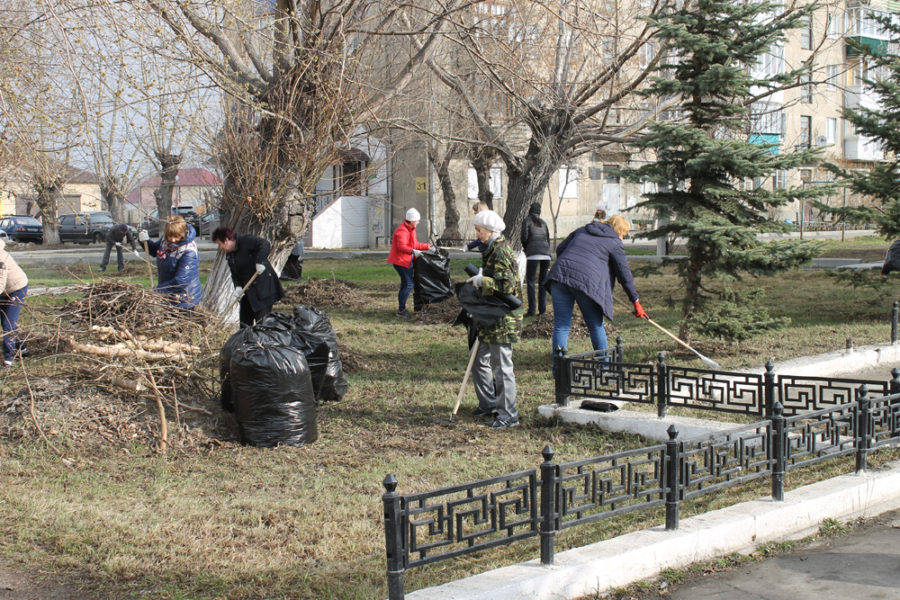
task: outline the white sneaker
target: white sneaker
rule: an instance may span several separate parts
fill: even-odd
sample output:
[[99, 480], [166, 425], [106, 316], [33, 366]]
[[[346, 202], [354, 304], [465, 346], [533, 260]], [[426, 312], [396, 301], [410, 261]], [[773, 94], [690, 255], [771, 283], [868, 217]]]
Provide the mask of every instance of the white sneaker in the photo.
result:
[[4, 365], [7, 366], [12, 366], [13, 364], [13, 362], [9, 360], [4, 360]]

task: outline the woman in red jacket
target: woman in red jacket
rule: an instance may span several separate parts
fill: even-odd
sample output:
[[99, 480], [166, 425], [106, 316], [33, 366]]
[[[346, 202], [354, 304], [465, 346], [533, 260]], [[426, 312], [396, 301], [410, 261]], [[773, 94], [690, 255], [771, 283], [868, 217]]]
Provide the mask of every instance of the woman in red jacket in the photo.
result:
[[396, 316], [406, 317], [410, 314], [406, 309], [406, 302], [413, 288], [413, 259], [419, 252], [430, 249], [429, 243], [419, 243], [416, 238], [416, 227], [420, 219], [420, 214], [415, 208], [411, 208], [407, 211], [405, 220], [396, 229], [393, 234], [390, 251], [386, 261], [391, 263], [400, 276], [401, 283], [398, 295], [399, 308]]

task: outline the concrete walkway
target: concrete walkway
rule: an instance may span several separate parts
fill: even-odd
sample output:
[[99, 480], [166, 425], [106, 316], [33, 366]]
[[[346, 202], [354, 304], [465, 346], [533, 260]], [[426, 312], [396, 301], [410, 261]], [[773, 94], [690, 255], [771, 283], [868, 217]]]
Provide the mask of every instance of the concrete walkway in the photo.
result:
[[[407, 593], [408, 600], [565, 600], [600, 593], [657, 575], [663, 570], [715, 559], [734, 552], [747, 553], [768, 542], [801, 538], [816, 532], [826, 518], [845, 522], [859, 517], [872, 517], [900, 508], [900, 463], [869, 473], [845, 475], [786, 492], [783, 503], [765, 498], [681, 520], [678, 531], [665, 531], [663, 525], [557, 554], [554, 566], [542, 566], [538, 559], [494, 570], [443, 585]], [[890, 559], [900, 553], [896, 546], [900, 532], [884, 526], [877, 535], [863, 536], [845, 558], [867, 559], [872, 573], [862, 580], [854, 573], [851, 580], [842, 579], [848, 567], [836, 562], [843, 559], [828, 555], [820, 568], [810, 569], [805, 578], [787, 577], [793, 583], [777, 594], [770, 590], [770, 575], [757, 575], [736, 581], [711, 584], [702, 592], [671, 597], [683, 600], [711, 599], [734, 600], [821, 600], [822, 594], [863, 597], [900, 600], [900, 563]], [[682, 438], [711, 435], [737, 426], [732, 423], [669, 416], [659, 420], [654, 413], [619, 410], [609, 413], [581, 410], [576, 400], [571, 407], [559, 408], [552, 404], [540, 407], [541, 414], [579, 423], [594, 423], [607, 430], [633, 432], [651, 439], [666, 440], [668, 426], [675, 425]], [[776, 372], [799, 375], [856, 378], [856, 373], [872, 374], [882, 370], [886, 379], [890, 379], [890, 369], [900, 365], [900, 345], [879, 344], [776, 363]], [[884, 542], [894, 543], [889, 551], [883, 550]], [[745, 372], [763, 372], [763, 367]]]

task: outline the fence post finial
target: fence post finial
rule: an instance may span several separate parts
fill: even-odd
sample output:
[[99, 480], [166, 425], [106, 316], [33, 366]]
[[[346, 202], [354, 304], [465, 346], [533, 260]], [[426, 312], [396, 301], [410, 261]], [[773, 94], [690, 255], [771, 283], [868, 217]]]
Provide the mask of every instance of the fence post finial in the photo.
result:
[[399, 481], [393, 474], [388, 474], [382, 482], [386, 492], [383, 496], [387, 567], [386, 571], [387, 575], [389, 600], [403, 600], [405, 593], [405, 548], [403, 543], [404, 535], [404, 524], [402, 519], [400, 506], [401, 496], [395, 492]]
[[556, 492], [557, 488], [556, 465], [552, 462], [555, 452], [548, 444], [542, 451], [544, 461], [540, 467], [541, 478], [540, 521], [540, 542], [541, 564], [550, 566], [554, 561], [554, 550], [556, 530]]
[[665, 530], [678, 530], [679, 522], [680, 479], [681, 465], [682, 459], [680, 449], [680, 443], [677, 439], [678, 432], [673, 423], [667, 430], [669, 439], [666, 443], [666, 519]]

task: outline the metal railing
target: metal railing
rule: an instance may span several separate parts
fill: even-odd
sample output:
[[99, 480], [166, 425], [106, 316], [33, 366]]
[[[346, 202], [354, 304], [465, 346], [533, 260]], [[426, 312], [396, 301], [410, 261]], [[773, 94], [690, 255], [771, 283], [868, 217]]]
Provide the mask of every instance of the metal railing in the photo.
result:
[[664, 353], [659, 353], [655, 364], [637, 364], [620, 362], [623, 355], [622, 339], [618, 337], [615, 349], [569, 355], [561, 351], [554, 355], [555, 392], [557, 406], [567, 406], [572, 398], [595, 398], [656, 405], [659, 418], [666, 416], [669, 407], [711, 411], [764, 417], [771, 416], [772, 407], [779, 401], [786, 415], [801, 414], [848, 403], [853, 400], [855, 391], [860, 385], [867, 384], [869, 393], [882, 396], [900, 392], [900, 369], [893, 368], [891, 381], [875, 382], [856, 379], [775, 374], [775, 364], [767, 361], [764, 374], [726, 371], [666, 365]]
[[398, 481], [392, 474], [385, 477], [383, 500], [389, 599], [403, 600], [406, 569], [540, 536], [540, 562], [546, 566], [554, 563], [556, 536], [560, 531], [644, 509], [665, 506], [665, 528], [677, 530], [682, 502], [768, 476], [774, 501], [784, 500], [785, 473], [831, 459], [855, 454], [857, 473], [866, 469], [868, 455], [877, 448], [900, 441], [900, 393], [871, 398], [866, 384], [854, 390], [853, 401], [787, 417], [780, 402], [773, 402], [770, 418], [709, 437], [680, 440], [675, 426], [670, 426], [666, 443], [574, 461], [555, 463], [553, 449], [547, 445], [541, 453], [544, 460], [539, 467], [430, 491], [403, 495], [397, 492]]

